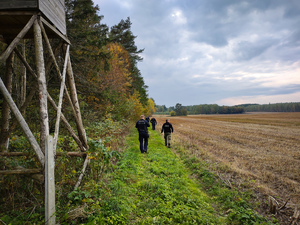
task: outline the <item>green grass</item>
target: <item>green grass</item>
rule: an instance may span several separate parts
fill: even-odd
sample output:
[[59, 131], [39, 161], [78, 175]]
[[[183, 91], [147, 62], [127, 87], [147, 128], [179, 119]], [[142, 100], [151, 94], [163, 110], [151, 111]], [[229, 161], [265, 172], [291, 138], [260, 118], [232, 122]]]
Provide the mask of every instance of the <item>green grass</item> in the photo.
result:
[[235, 189], [227, 187], [220, 182], [213, 173], [208, 170], [208, 166], [203, 162], [198, 159], [192, 158], [184, 154], [185, 150], [176, 145], [175, 150], [164, 147], [164, 139], [156, 131], [150, 131], [150, 136], [147, 154], [141, 154], [139, 149], [138, 134], [134, 129], [126, 139], [127, 145], [126, 149], [112, 176], [109, 185], [110, 196], [102, 206], [101, 212], [95, 219], [96, 223], [111, 224], [274, 224], [268, 221], [253, 210], [248, 202], [251, 197], [251, 193], [242, 193]]
[[104, 207], [106, 212], [110, 212], [110, 215], [102, 215], [107, 218], [99, 218], [97, 222], [101, 221], [113, 224], [213, 224], [225, 224], [225, 218], [219, 214], [211, 205], [211, 201], [206, 194], [201, 191], [197, 183], [189, 178], [189, 172], [177, 156], [169, 149], [164, 146], [163, 140], [157, 132], [150, 131], [150, 136], [148, 150], [148, 154], [141, 154], [139, 150], [138, 134], [134, 130], [127, 138], [127, 148], [115, 172], [113, 182], [110, 183], [110, 189], [113, 193], [111, 198]]

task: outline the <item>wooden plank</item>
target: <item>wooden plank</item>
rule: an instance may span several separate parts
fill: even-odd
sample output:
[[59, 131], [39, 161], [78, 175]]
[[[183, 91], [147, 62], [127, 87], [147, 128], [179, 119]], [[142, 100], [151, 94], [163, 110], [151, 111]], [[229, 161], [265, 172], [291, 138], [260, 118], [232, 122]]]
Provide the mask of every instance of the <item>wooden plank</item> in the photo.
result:
[[19, 156], [23, 156], [30, 155], [28, 153], [20, 152], [0, 152], [0, 156], [12, 157]]
[[62, 34], [66, 35], [66, 22], [65, 15], [64, 4], [61, 2], [57, 0], [39, 0], [39, 7], [40, 11], [44, 14], [49, 21], [54, 24], [61, 33], [62, 31]]
[[[84, 157], [88, 154], [84, 152], [58, 152], [57, 151], [56, 156], [63, 156], [67, 155], [65, 156], [76, 157]], [[28, 156], [29, 154], [30, 153], [22, 152], [0, 152], [0, 156], [5, 157], [11, 157]]]
[[57, 152], [56, 155], [57, 156], [62, 156], [66, 154], [67, 156], [74, 157], [86, 157], [87, 155], [87, 153], [83, 152], [69, 152], [65, 153], [61, 152]]
[[68, 38], [59, 32], [58, 32], [56, 28], [54, 27], [47, 21], [43, 18], [41, 18], [41, 20], [43, 23], [44, 24], [52, 31], [58, 36], [63, 39], [66, 43], [70, 45], [71, 44]]
[[0, 171], [0, 175], [7, 175], [22, 174], [37, 174], [42, 172], [42, 169], [18, 169], [16, 170], [2, 170]]
[[[27, 11], [15, 10], [13, 11], [0, 11], [0, 16], [23, 16], [34, 15], [38, 13], [34, 11]], [[3, 19], [2, 17], [1, 20]]]
[[45, 224], [50, 225], [55, 225], [56, 221], [55, 210], [55, 174], [54, 176], [55, 168], [54, 154], [53, 147], [53, 137], [49, 135], [48, 135], [46, 139], [45, 154]]
[[37, 2], [38, 4], [37, 0], [1, 0], [0, 5], [0, 9], [6, 9], [4, 10], [11, 9], [37, 9], [38, 5]]

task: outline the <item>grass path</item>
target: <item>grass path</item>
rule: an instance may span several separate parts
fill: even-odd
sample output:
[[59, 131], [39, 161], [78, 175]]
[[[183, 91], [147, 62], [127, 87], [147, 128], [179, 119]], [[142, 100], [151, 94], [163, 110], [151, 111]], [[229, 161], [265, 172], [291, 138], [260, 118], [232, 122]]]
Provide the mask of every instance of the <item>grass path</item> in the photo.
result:
[[139, 150], [138, 133], [133, 131], [127, 138], [127, 148], [115, 174], [114, 181], [111, 185], [111, 188], [114, 192], [115, 199], [109, 203], [110, 210], [119, 212], [108, 219], [111, 223], [138, 224], [225, 224], [225, 218], [219, 215], [211, 205], [212, 203], [208, 196], [200, 190], [198, 184], [189, 178], [189, 172], [179, 158], [168, 148], [164, 146], [163, 138], [155, 131], [151, 130], [147, 154], [141, 154]]

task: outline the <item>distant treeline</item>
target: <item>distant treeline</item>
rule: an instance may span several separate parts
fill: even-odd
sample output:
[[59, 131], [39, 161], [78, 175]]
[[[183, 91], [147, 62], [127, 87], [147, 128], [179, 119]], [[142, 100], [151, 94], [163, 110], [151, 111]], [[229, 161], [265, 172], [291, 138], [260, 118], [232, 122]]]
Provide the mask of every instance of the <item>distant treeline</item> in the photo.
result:
[[192, 105], [194, 106], [181, 106], [181, 104], [176, 104], [176, 106], [167, 108], [165, 105], [161, 106], [160, 105], [156, 105], [156, 114], [169, 114], [173, 112], [175, 112], [177, 116], [190, 114], [188, 115], [197, 114], [237, 114], [244, 113], [245, 110], [244, 107], [238, 106], [220, 106], [216, 104]]
[[200, 105], [186, 106], [186, 108], [188, 112], [188, 114], [237, 114], [244, 113], [245, 110], [244, 107], [236, 106], [219, 106], [216, 104], [214, 104], [210, 105], [206, 104], [204, 105]]
[[239, 107], [243, 107], [245, 108], [245, 112], [300, 112], [300, 102], [295, 102], [297, 103], [284, 103], [266, 104], [261, 105], [257, 104], [246, 104], [238, 105]]
[[246, 112], [300, 112], [300, 102], [297, 103], [287, 103], [265, 104], [262, 105], [258, 104], [244, 104], [233, 106], [220, 106], [216, 104], [207, 104], [187, 106], [183, 106], [178, 103], [174, 107], [172, 106], [168, 108], [164, 105], [155, 105], [156, 110], [156, 114], [169, 114], [175, 112], [177, 116], [180, 115], [185, 115], [190, 114], [188, 115], [199, 114], [240, 114]]

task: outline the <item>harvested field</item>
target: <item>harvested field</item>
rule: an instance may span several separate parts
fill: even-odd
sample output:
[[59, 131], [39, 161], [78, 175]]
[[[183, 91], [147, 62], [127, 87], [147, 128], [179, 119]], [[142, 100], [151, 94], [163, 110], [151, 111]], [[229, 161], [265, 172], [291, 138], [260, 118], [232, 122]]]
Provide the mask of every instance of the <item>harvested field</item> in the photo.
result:
[[227, 115], [202, 115], [182, 117], [167, 117], [157, 116], [158, 128], [160, 128], [165, 119], [169, 118], [174, 127], [173, 139], [175, 143], [179, 143], [186, 146], [187, 154], [203, 159], [212, 163], [227, 180], [237, 186], [241, 182], [248, 181], [254, 190], [265, 195], [270, 195], [282, 201], [290, 199], [289, 204], [294, 208], [297, 204], [300, 209], [300, 113], [257, 113], [255, 114]]

